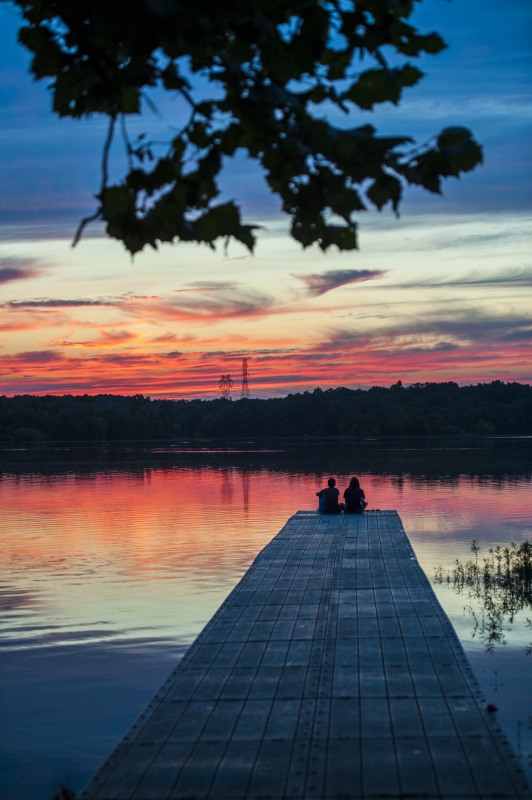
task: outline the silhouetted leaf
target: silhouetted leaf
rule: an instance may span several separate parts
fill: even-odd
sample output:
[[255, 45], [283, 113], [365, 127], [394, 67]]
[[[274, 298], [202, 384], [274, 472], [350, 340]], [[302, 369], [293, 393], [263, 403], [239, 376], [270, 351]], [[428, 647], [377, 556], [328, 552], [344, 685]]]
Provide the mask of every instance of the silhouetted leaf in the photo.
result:
[[[198, 0], [189, 6], [169, 0], [132, 0], [127, 4], [105, 0], [11, 0], [23, 16], [18, 39], [32, 54], [31, 74], [48, 82], [56, 114], [78, 118], [104, 114], [112, 121], [104, 144], [97, 212], [90, 218], [106, 221], [108, 234], [121, 240], [132, 253], [162, 241], [200, 241], [212, 246], [219, 239], [236, 238], [252, 251], [255, 227], [241, 224], [237, 203], [214, 205], [220, 173], [238, 150], [257, 162], [269, 188], [278, 195], [284, 212], [291, 218], [292, 236], [305, 247], [351, 249], [357, 245], [352, 215], [365, 208], [364, 199], [381, 209], [389, 204], [397, 214], [404, 187], [411, 183], [439, 193], [443, 178], [460, 176], [482, 162], [482, 150], [465, 128], [448, 128], [410, 157], [404, 152], [410, 136], [379, 137], [372, 125], [349, 129], [331, 123], [336, 111], [347, 112], [352, 104], [367, 111], [382, 103], [399, 104], [404, 90], [417, 85], [423, 72], [407, 59], [440, 52], [446, 45], [437, 33], [422, 34], [410, 23], [416, 4], [410, 0], [355, 0], [351, 3], [298, 0], [296, 4], [277, 0], [256, 0], [252, 3], [215, 4], [207, 0]], [[169, 123], [169, 142], [152, 141], [142, 133], [131, 146], [127, 136], [128, 118], [144, 110], [157, 111], [148, 90], [168, 93], [177, 117]], [[121, 168], [111, 144], [119, 129], [126, 156], [122, 176], [114, 173]], [[344, 226], [327, 222], [338, 217], [344, 220]], [[113, 151], [113, 172], [108, 162]]]

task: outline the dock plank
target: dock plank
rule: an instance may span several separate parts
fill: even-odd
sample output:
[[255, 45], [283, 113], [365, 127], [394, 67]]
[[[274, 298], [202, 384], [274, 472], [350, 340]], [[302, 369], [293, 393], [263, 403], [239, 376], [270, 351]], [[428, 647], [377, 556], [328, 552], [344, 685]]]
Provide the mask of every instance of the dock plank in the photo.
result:
[[532, 797], [518, 762], [485, 703], [458, 638], [417, 561], [396, 511], [329, 516], [298, 511], [262, 552], [208, 624], [130, 731], [80, 794], [80, 800], [190, 800], [200, 798], [219, 800], [273, 800], [413, 798], [468, 800]]

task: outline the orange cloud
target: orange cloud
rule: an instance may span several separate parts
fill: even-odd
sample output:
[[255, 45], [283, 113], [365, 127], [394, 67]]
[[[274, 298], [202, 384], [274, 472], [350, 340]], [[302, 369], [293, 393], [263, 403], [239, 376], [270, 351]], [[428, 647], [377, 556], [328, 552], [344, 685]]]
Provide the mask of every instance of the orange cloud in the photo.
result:
[[[218, 397], [220, 375], [229, 373], [237, 384], [243, 356], [249, 357], [251, 396], [267, 396], [320, 387], [389, 385], [400, 378], [404, 383], [445, 380], [472, 382], [497, 379], [530, 382], [532, 320], [528, 311], [517, 311], [504, 315], [461, 305], [395, 304], [393, 308], [364, 304], [363, 312], [342, 313], [342, 329], [331, 327], [348, 305], [317, 303], [310, 299], [283, 305], [270, 296], [224, 281], [190, 284], [187, 289], [164, 296], [124, 296], [96, 301], [43, 299], [5, 306], [4, 331], [21, 331], [20, 341], [30, 342], [28, 330], [69, 325], [69, 338], [39, 344], [37, 339], [21, 353], [0, 355], [2, 393], [140, 393], [156, 397]], [[96, 306], [83, 311], [88, 320], [75, 320], [76, 307]], [[287, 314], [288, 325], [277, 325], [277, 314]], [[115, 310], [121, 321], [109, 321]], [[15, 336], [8, 337], [11, 351]], [[112, 310], [98, 311], [100, 304]]]
[[[396, 341], [379, 333], [349, 340], [347, 336], [325, 342], [317, 341], [306, 346], [256, 348], [247, 348], [244, 353], [249, 359], [251, 396], [283, 395], [291, 391], [311, 390], [316, 387], [389, 385], [400, 378], [404, 383], [446, 380], [464, 382], [491, 381], [494, 375], [503, 380], [530, 381], [531, 375], [526, 365], [531, 363], [529, 345], [525, 342], [485, 345], [480, 354], [475, 344], [458, 345], [428, 339]], [[158, 355], [148, 351], [131, 353], [117, 352], [80, 357], [67, 357], [59, 350], [32, 351], [14, 356], [0, 356], [3, 393], [94, 393], [143, 394], [155, 397], [214, 397], [219, 395], [218, 383], [220, 375], [230, 373], [238, 387], [243, 352], [234, 349], [226, 351], [169, 351]]]
[[197, 336], [189, 334], [181, 335], [169, 332], [157, 337], [152, 338], [151, 341], [154, 344], [186, 343], [194, 342], [197, 341]]
[[100, 348], [117, 347], [125, 344], [129, 344], [138, 339], [138, 335], [131, 332], [120, 330], [122, 331], [103, 331], [99, 339], [93, 340], [71, 342], [67, 341], [62, 341], [61, 346], [65, 347], [84, 348]]
[[273, 298], [257, 291], [240, 291], [230, 288], [224, 288], [215, 290], [200, 289], [189, 292], [187, 297], [129, 298], [124, 302], [122, 309], [134, 315], [141, 315], [146, 319], [181, 321], [196, 321], [200, 322], [221, 320], [262, 315], [270, 313], [274, 304]]

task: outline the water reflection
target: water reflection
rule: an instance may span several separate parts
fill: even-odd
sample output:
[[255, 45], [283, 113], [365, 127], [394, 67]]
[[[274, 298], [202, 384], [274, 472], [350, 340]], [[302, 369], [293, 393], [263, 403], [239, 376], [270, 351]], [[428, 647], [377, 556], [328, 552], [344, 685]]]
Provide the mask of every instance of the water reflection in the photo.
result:
[[[372, 508], [397, 508], [423, 567], [430, 577], [437, 565], [450, 570], [456, 559], [467, 560], [472, 538], [487, 548], [530, 539], [531, 439], [474, 441], [290, 443], [245, 442], [218, 444], [67, 446], [31, 449], [13, 448], [0, 452], [0, 599], [3, 611], [0, 623], [0, 731], [9, 732], [0, 766], [0, 793], [3, 799], [49, 800], [51, 784], [71, 776], [77, 789], [106, 755], [258, 553], [296, 509], [315, 508], [315, 492], [332, 473], [342, 492], [352, 474], [359, 475]], [[506, 634], [505, 661], [477, 652], [469, 618], [463, 615], [463, 598], [436, 585], [438, 594], [473, 661], [487, 693], [495, 682], [502, 719], [514, 743], [526, 753], [532, 750], [531, 734], [526, 732], [526, 719], [532, 712], [529, 688], [530, 661], [522, 653], [531, 633], [524, 627]], [[492, 681], [495, 663], [499, 679]]]
[[[468, 603], [466, 607], [474, 622], [472, 637], [484, 642], [488, 651], [492, 653], [496, 644], [507, 644], [505, 627], [516, 625], [531, 627], [532, 621], [525, 615], [532, 612], [532, 542], [528, 541], [503, 547], [499, 545], [489, 548], [487, 556], [480, 559], [479, 555], [481, 548], [477, 540], [473, 540], [471, 549], [475, 557], [464, 562], [457, 560], [452, 570], [436, 569], [436, 583], [441, 585], [446, 584], [460, 595], [467, 597]], [[528, 655], [532, 654], [532, 644], [528, 643], [524, 651]]]

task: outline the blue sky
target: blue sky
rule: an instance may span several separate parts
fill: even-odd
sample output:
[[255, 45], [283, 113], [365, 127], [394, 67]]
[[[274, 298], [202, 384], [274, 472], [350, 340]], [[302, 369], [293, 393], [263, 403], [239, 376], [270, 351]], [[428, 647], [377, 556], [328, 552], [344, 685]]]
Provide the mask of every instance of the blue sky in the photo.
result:
[[[106, 122], [98, 118], [77, 122], [54, 118], [45, 82], [35, 83], [28, 74], [29, 54], [15, 42], [19, 19], [11, 4], [0, 2], [0, 106], [2, 117], [0, 164], [0, 392], [72, 393], [110, 391], [172, 397], [217, 396], [219, 374], [239, 373], [242, 357], [249, 357], [252, 396], [263, 396], [341, 384], [352, 387], [439, 379], [471, 383], [497, 378], [531, 382], [531, 302], [532, 5], [529, 1], [424, 0], [414, 18], [421, 30], [438, 30], [450, 46], [442, 54], [420, 61], [426, 77], [399, 105], [338, 120], [338, 124], [374, 123], [380, 133], [411, 134], [421, 143], [452, 124], [469, 127], [484, 147], [485, 165], [458, 181], [447, 181], [442, 198], [413, 189], [406, 193], [399, 221], [389, 211], [360, 215], [359, 253], [304, 251], [289, 239], [277, 202], [261, 185], [256, 171], [240, 156], [225, 171], [224, 194], [242, 201], [245, 221], [264, 225], [254, 257], [235, 244], [227, 253], [189, 245], [164, 246], [158, 253], [142, 253], [133, 261], [118, 243], [107, 241], [95, 227], [73, 251], [70, 244], [79, 219], [93, 211]], [[151, 132], [171, 126], [180, 110], [164, 99], [160, 118], [146, 112], [141, 125]]]

